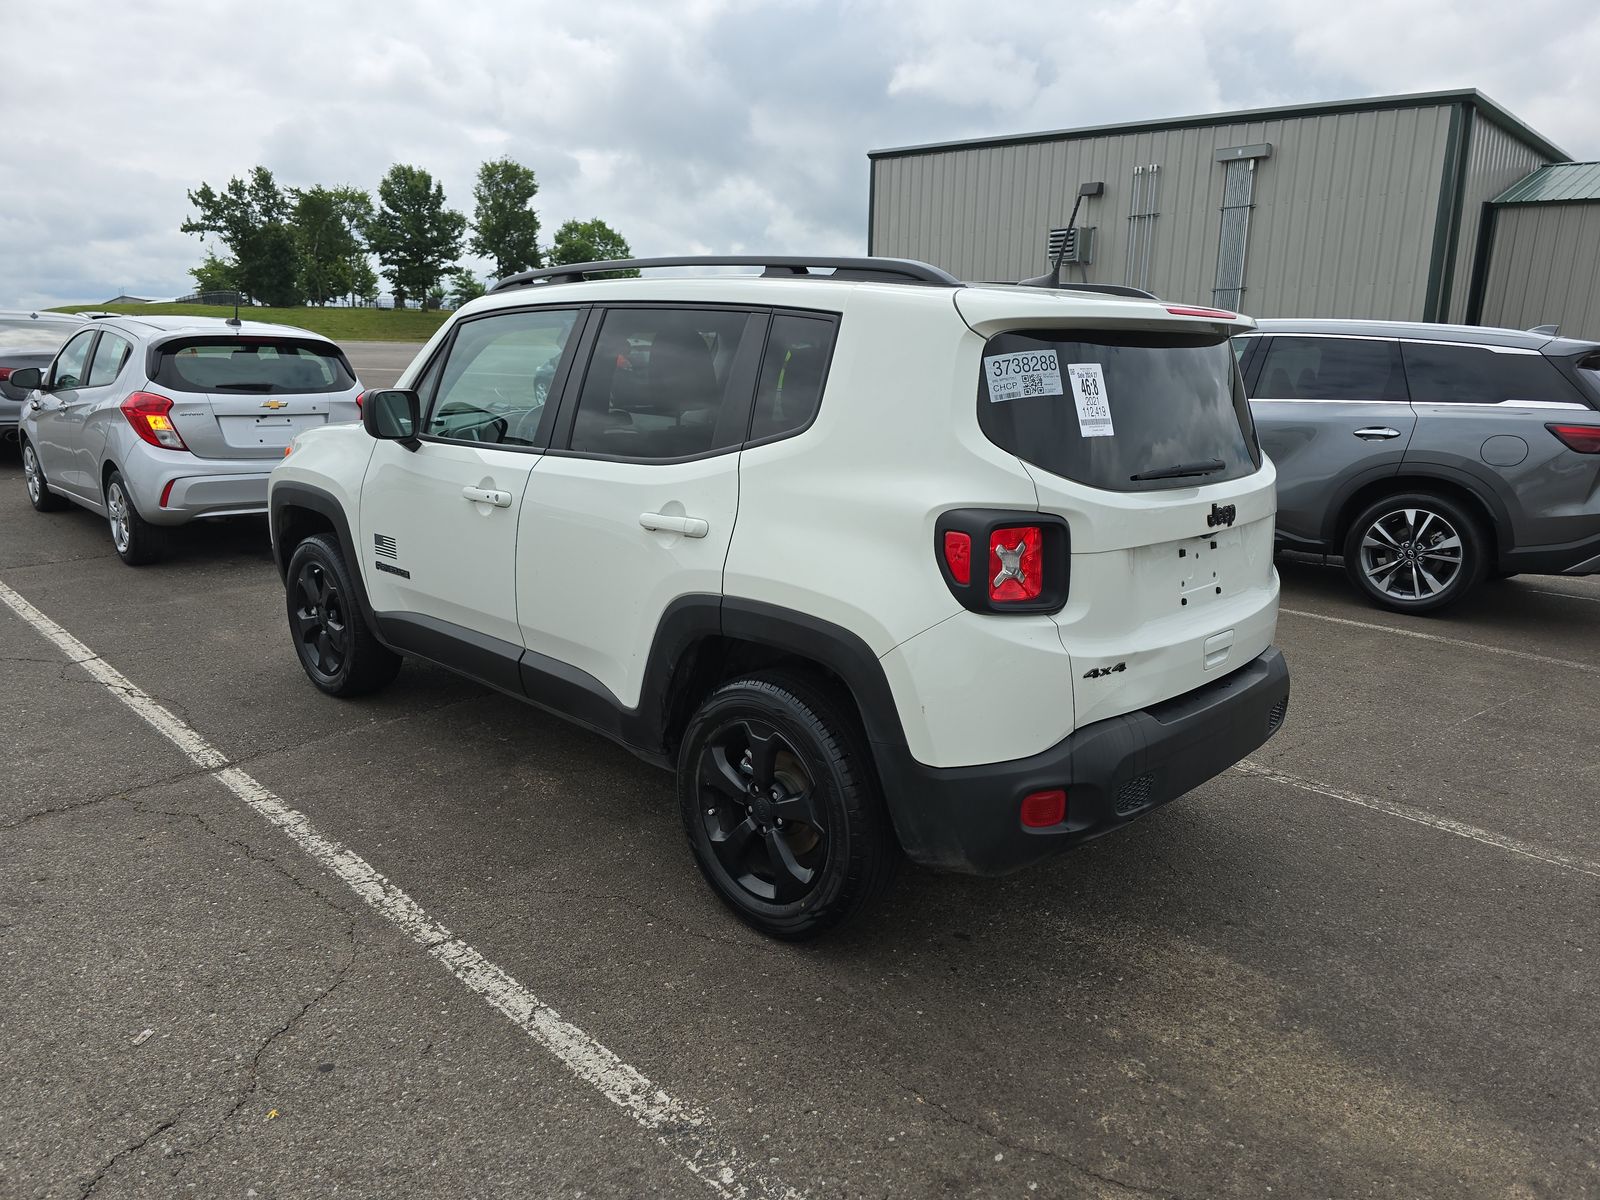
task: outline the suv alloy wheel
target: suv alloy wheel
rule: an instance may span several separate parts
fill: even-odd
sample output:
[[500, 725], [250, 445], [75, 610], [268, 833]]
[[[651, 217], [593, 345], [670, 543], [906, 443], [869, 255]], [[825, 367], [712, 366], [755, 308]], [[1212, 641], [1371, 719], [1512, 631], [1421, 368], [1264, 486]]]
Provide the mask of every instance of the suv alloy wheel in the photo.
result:
[[1488, 540], [1479, 522], [1460, 505], [1440, 494], [1406, 493], [1380, 499], [1363, 510], [1350, 525], [1344, 547], [1345, 570], [1354, 584], [1376, 604], [1395, 612], [1419, 614], [1435, 612], [1461, 599], [1485, 577], [1488, 567]]
[[331, 537], [317, 534], [302, 541], [291, 556], [287, 572], [286, 602], [289, 622], [299, 661], [311, 681], [326, 694], [342, 697], [362, 695], [383, 688], [395, 678], [403, 660], [376, 640], [366, 622], [341, 550]]

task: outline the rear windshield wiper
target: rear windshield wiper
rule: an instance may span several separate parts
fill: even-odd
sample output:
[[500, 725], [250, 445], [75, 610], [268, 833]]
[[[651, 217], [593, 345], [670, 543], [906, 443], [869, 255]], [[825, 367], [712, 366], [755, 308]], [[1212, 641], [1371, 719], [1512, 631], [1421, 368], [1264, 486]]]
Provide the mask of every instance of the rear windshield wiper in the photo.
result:
[[1130, 475], [1130, 481], [1148, 481], [1187, 477], [1203, 476], [1222, 470], [1226, 465], [1223, 460], [1215, 458], [1194, 463], [1179, 464], [1153, 471]]

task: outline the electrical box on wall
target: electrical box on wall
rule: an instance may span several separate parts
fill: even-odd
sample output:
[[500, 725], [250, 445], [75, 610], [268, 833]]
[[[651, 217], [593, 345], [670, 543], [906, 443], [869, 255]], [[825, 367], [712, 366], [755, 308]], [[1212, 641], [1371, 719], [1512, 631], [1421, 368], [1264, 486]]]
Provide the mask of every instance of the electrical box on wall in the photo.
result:
[[1063, 264], [1092, 265], [1095, 227], [1052, 228], [1048, 233], [1047, 246], [1048, 261], [1054, 262], [1059, 252]]

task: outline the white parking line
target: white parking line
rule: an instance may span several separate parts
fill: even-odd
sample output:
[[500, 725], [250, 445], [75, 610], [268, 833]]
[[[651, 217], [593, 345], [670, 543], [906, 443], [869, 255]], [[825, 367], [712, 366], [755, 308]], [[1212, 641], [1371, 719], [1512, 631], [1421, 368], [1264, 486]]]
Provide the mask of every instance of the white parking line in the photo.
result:
[[1536, 594], [1572, 600], [1576, 600], [1594, 603], [1600, 603], [1600, 596], [1583, 595], [1565, 592], [1534, 588], [1529, 588], [1528, 590]]
[[707, 1113], [670, 1095], [598, 1041], [563, 1018], [510, 975], [436, 921], [409, 896], [353, 851], [317, 832], [307, 818], [245, 772], [229, 764], [226, 756], [89, 648], [1, 581], [0, 600], [184, 753], [190, 759], [281, 832], [475, 992], [653, 1136], [672, 1157], [725, 1200], [765, 1197], [797, 1198], [802, 1194], [764, 1175], [751, 1172], [737, 1149], [721, 1139]]
[[1331, 785], [1282, 772], [1250, 759], [1244, 759], [1233, 768], [1237, 773], [1264, 778], [1281, 784], [1360, 806], [1472, 840], [1556, 867], [1600, 879], [1600, 863], [1567, 854], [1486, 830], [1408, 805], [1338, 788]]
[[1566, 659], [1440, 635], [1421, 632], [1380, 623], [1360, 621], [1304, 610], [1280, 607], [1280, 614], [1309, 618], [1340, 625], [1381, 632], [1398, 636], [1462, 647], [1502, 656], [1573, 669], [1586, 673], [1600, 674], [1600, 664]]

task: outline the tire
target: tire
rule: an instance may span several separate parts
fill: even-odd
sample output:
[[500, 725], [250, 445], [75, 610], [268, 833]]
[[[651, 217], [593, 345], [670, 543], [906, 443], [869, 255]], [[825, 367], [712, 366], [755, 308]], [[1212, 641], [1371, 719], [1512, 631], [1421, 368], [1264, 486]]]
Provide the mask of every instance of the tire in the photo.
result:
[[400, 669], [402, 658], [379, 643], [364, 618], [353, 579], [334, 538], [319, 534], [304, 539], [293, 551], [286, 574], [286, 607], [291, 635], [301, 665], [312, 682], [327, 695], [346, 698], [369, 694], [390, 684]]
[[1350, 525], [1343, 548], [1346, 573], [1354, 585], [1375, 606], [1395, 612], [1419, 615], [1435, 613], [1460, 600], [1481, 583], [1489, 570], [1490, 540], [1479, 517], [1453, 499], [1432, 492], [1407, 492], [1381, 498], [1358, 513]]
[[21, 457], [28, 494], [33, 507], [37, 512], [54, 512], [64, 510], [69, 502], [49, 490], [43, 468], [31, 443], [25, 437], [21, 442]]
[[681, 813], [693, 857], [714, 892], [743, 922], [775, 938], [796, 942], [813, 937], [860, 913], [889, 889], [900, 854], [861, 730], [849, 707], [812, 680], [786, 675], [741, 678], [716, 688], [690, 720], [680, 749], [677, 774]]
[[145, 521], [138, 512], [120, 472], [113, 470], [106, 480], [104, 497], [113, 544], [123, 562], [132, 567], [158, 562], [168, 547], [168, 531]]

